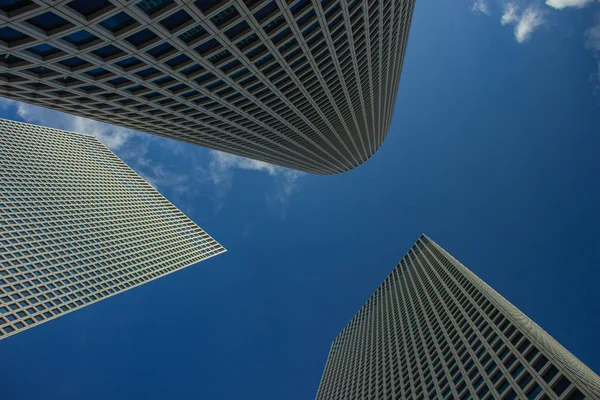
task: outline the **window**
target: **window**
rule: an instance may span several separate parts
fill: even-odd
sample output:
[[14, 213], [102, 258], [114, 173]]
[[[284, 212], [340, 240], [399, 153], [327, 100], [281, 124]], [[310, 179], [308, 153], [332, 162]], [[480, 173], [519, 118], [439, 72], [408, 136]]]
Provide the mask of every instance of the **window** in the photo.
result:
[[148, 43], [152, 41], [158, 37], [155, 33], [150, 30], [146, 28], [126, 38], [125, 40], [130, 43], [136, 47], [142, 47], [142, 45]]
[[0, 28], [0, 40], [1, 40], [9, 44], [23, 40], [29, 38], [29, 36], [23, 33], [12, 28], [7, 26], [8, 27], [4, 27]]
[[146, 13], [146, 14], [151, 15], [161, 10], [174, 3], [174, 0], [143, 0], [135, 4], [138, 8]]
[[62, 27], [66, 27], [68, 25], [72, 25], [68, 21], [61, 17], [51, 12], [46, 12], [46, 13], [36, 16], [27, 20], [26, 22], [46, 32], [47, 33], [58, 29]]
[[536, 383], [534, 383], [531, 388], [527, 391], [526, 395], [529, 400], [532, 400], [536, 398], [538, 394], [542, 391], [541, 387]]
[[552, 387], [553, 391], [559, 396], [562, 395], [569, 386], [572, 383], [566, 377], [562, 376], [561, 376]]
[[85, 17], [88, 17], [93, 14], [107, 7], [115, 7], [107, 0], [75, 0], [66, 4], [71, 8], [79, 13]]
[[543, 379], [548, 383], [557, 375], [558, 371], [558, 370], [554, 365], [550, 365], [550, 366], [547, 370], [543, 375]]
[[100, 25], [113, 33], [115, 33], [129, 26], [130, 26], [137, 22], [125, 12], [121, 12], [99, 23]]
[[164, 26], [167, 30], [172, 31], [176, 30], [182, 26], [193, 20], [191, 16], [183, 10], [181, 10], [160, 21], [160, 24]]
[[536, 362], [535, 362], [533, 366], [536, 371], [540, 372], [545, 365], [546, 365], [547, 361], [548, 361], [546, 357], [542, 354], [543, 355], [540, 355]]

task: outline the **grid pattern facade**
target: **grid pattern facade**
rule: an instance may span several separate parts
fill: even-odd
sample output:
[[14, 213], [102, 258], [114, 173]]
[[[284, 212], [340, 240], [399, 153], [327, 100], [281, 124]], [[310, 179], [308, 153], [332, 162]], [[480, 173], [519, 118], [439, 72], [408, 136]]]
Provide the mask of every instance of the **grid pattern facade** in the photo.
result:
[[333, 342], [316, 399], [462, 399], [544, 399], [600, 399], [600, 378], [526, 316], [431, 240], [423, 235]]
[[221, 246], [155, 190], [94, 137], [0, 119], [0, 339], [21, 331], [226, 251]]
[[383, 142], [390, 126], [415, 0], [140, 0], [10, 0], [0, 2], [0, 95], [10, 98], [133, 129], [152, 133], [291, 168], [318, 174], [330, 174], [346, 171], [366, 161]]

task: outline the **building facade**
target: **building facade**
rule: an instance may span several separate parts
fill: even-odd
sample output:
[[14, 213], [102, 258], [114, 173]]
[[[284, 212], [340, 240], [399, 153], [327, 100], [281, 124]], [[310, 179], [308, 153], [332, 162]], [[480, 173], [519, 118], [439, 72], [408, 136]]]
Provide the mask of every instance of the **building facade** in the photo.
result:
[[318, 400], [349, 399], [504, 399], [569, 399], [600, 399], [600, 378], [531, 320], [430, 239], [423, 235], [333, 342], [317, 395]]
[[390, 127], [415, 0], [128, 0], [21, 0], [0, 2], [0, 95], [6, 97], [113, 124], [316, 174], [330, 174], [346, 171], [366, 161], [381, 145]]
[[226, 250], [168, 201], [94, 137], [0, 119], [0, 340], [6, 337], [206, 259]]

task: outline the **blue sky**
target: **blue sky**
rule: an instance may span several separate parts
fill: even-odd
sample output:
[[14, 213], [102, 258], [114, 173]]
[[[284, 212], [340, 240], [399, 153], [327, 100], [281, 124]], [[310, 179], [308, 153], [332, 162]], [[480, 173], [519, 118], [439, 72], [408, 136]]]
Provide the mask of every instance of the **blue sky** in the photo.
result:
[[0, 342], [0, 399], [307, 399], [315, 396], [331, 342], [422, 232], [428, 235], [529, 316], [596, 372], [600, 372], [600, 290], [600, 183], [600, 77], [600, 1], [549, 0], [549, 4], [520, 1], [437, 2], [420, 0], [416, 6], [393, 122], [386, 141], [374, 157], [355, 170], [336, 176], [312, 176], [70, 116], [2, 100], [0, 110], [2, 117], [95, 134], [218, 241], [229, 250], [224, 254]]

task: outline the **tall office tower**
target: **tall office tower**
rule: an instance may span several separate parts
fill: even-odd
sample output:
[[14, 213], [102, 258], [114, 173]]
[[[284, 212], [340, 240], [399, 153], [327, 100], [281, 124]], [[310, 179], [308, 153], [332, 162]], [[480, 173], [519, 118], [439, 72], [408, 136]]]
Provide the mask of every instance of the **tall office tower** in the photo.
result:
[[94, 137], [0, 119], [0, 339], [196, 263], [225, 251], [221, 246], [155, 190]]
[[317, 396], [317, 400], [360, 399], [497, 399], [561, 400], [600, 399], [600, 378], [531, 320], [435, 243], [423, 235], [333, 342]]
[[366, 161], [381, 146], [390, 126], [414, 4], [414, 0], [118, 0], [12, 0], [0, 2], [0, 55], [0, 95], [6, 97], [113, 124], [316, 174], [330, 174], [346, 171]]

